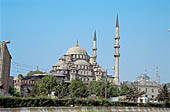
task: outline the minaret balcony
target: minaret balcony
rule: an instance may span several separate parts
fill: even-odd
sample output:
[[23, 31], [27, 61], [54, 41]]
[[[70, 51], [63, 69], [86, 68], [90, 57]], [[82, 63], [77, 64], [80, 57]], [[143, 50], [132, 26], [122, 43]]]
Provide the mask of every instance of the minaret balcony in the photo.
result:
[[116, 35], [115, 34], [114, 39], [120, 39], [120, 36]]
[[92, 50], [97, 50], [97, 48], [92, 48]]
[[119, 57], [120, 55], [120, 53], [116, 53], [115, 52], [114, 57]]
[[120, 48], [120, 45], [116, 45], [115, 43], [114, 48]]

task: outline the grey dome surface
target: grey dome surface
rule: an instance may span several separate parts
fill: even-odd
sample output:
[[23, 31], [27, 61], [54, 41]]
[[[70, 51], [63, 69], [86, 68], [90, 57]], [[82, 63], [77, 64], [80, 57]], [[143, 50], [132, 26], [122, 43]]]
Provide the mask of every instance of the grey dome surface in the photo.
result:
[[83, 60], [78, 60], [73, 63], [76, 65], [85, 65], [90, 66], [90, 65], [87, 61]]
[[66, 55], [75, 54], [80, 54], [87, 55], [87, 51], [86, 53], [85, 49], [78, 47], [80, 46], [76, 46], [71, 48], [66, 52]]
[[150, 78], [147, 74], [143, 74], [139, 76], [135, 79], [138, 80], [150, 80]]
[[142, 74], [136, 78], [137, 79], [133, 82], [140, 84], [141, 85], [157, 85], [157, 82], [156, 82], [149, 77], [146, 73], [144, 73]]
[[65, 62], [64, 61], [60, 61], [58, 62], [53, 66], [65, 65]]

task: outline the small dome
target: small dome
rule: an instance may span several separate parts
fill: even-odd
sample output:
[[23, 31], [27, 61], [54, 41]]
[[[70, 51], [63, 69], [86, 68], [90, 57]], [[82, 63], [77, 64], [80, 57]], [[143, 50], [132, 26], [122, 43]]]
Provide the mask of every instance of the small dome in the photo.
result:
[[138, 76], [134, 82], [139, 84], [142, 85], [153, 85], [151, 86], [156, 85], [158, 84], [153, 80], [145, 73], [141, 74], [143, 75]]
[[61, 61], [57, 62], [54, 66], [64, 65], [66, 63], [64, 61]]
[[73, 63], [76, 65], [83, 65], [90, 66], [90, 65], [87, 61], [83, 60], [78, 60]]
[[86, 53], [85, 49], [78, 47], [80, 46], [76, 46], [71, 48], [67, 51], [66, 55], [75, 54], [80, 54], [87, 55], [87, 51]]
[[147, 74], [143, 74], [139, 76], [138, 75], [137, 80], [150, 80], [150, 78]]

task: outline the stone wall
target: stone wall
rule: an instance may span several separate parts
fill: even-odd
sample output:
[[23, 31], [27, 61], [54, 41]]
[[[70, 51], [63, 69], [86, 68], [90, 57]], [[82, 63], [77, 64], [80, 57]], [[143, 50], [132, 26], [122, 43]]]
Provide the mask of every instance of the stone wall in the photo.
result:
[[157, 108], [149, 107], [151, 108], [145, 107], [35, 107], [33, 108], [0, 108], [0, 112], [170, 112], [170, 108]]

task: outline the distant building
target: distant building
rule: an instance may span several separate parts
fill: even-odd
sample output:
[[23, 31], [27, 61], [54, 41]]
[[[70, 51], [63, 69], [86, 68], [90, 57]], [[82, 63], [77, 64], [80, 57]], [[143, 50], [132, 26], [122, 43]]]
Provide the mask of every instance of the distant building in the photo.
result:
[[14, 80], [14, 86], [15, 90], [21, 94], [21, 96], [27, 96], [32, 88], [34, 84], [34, 81], [33, 80], [21, 79], [23, 80], [15, 79]]
[[7, 42], [0, 42], [0, 85], [3, 86], [2, 88], [7, 91], [8, 91], [9, 84], [10, 80], [10, 72], [11, 60], [12, 58], [8, 49], [7, 44], [11, 43], [9, 41]]
[[156, 98], [159, 93], [160, 85], [160, 84], [153, 80], [148, 76], [146, 72], [143, 73], [139, 76], [136, 78], [137, 79], [131, 82], [125, 82], [123, 83], [129, 86], [135, 86], [140, 92], [144, 91], [145, 93], [146, 94], [142, 95], [141, 100], [142, 101], [138, 100], [141, 102], [143, 102], [142, 100], [145, 99], [147, 99], [149, 101], [154, 101], [158, 100]]

